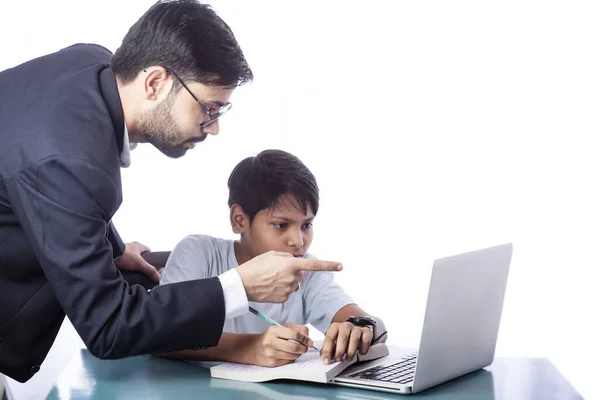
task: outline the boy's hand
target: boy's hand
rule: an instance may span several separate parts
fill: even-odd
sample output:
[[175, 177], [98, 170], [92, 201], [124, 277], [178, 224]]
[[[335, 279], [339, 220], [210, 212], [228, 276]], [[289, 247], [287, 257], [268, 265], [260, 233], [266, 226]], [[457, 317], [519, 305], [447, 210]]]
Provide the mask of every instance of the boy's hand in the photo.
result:
[[291, 294], [299, 289], [304, 275], [302, 271], [338, 271], [342, 269], [340, 263], [308, 259], [296, 258], [291, 254], [271, 251], [258, 256], [236, 268], [244, 286], [248, 299], [255, 302], [282, 303], [286, 301]]
[[[354, 357], [357, 351], [363, 355], [368, 352], [373, 336], [372, 328], [366, 327], [359, 327], [347, 322], [341, 323], [332, 323], [326, 334], [321, 351], [321, 356], [325, 364], [330, 364], [330, 362], [341, 361], [347, 358], [350, 360]], [[346, 358], [343, 358], [345, 354]]]
[[[257, 335], [255, 340], [251, 343], [251, 359], [248, 361], [252, 364], [267, 367], [275, 367], [288, 364], [293, 362], [308, 350], [307, 345], [313, 345], [308, 336], [308, 327], [287, 323], [283, 327], [277, 326], [271, 326], [263, 335]], [[294, 340], [298, 342], [297, 344], [288, 340]]]

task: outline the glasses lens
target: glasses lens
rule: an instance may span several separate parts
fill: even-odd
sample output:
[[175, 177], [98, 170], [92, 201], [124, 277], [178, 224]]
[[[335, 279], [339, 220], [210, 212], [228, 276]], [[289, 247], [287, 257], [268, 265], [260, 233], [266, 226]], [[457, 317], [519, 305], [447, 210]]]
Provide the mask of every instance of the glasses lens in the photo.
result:
[[231, 109], [231, 103], [227, 103], [218, 109], [214, 113], [212, 108], [209, 110], [210, 114], [209, 113], [208, 119], [201, 124], [202, 127], [205, 127], [213, 123], [217, 120], [224, 114]]

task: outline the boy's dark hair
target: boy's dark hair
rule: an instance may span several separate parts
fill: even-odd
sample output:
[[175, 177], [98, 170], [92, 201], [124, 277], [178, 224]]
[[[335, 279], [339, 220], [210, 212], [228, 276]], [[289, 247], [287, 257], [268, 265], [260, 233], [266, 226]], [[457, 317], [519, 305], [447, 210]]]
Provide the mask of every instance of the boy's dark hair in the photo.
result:
[[309, 204], [315, 216], [317, 214], [319, 203], [319, 190], [314, 176], [310, 171], [296, 156], [281, 150], [264, 150], [256, 156], [249, 157], [241, 161], [233, 170], [228, 180], [229, 196], [228, 203], [230, 207], [236, 203], [240, 206], [252, 222], [257, 213], [266, 209], [271, 209], [277, 206], [282, 196], [289, 193], [293, 195], [305, 214]]
[[184, 80], [191, 80], [205, 84], [228, 87], [239, 86], [252, 80], [253, 74], [230, 28], [213, 10], [209, 5], [200, 3], [194, 0], [161, 0], [152, 6], [130, 29], [112, 58], [111, 69], [125, 84], [132, 81], [142, 69], [152, 65], [159, 65], [172, 70]]

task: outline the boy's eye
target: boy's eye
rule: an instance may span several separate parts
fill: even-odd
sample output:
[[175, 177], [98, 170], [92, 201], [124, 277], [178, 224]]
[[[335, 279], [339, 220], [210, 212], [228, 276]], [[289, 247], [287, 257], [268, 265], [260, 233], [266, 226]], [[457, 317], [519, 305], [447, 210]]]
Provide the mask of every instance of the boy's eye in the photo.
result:
[[278, 229], [283, 230], [287, 228], [288, 224], [286, 223], [274, 223], [273, 225]]
[[313, 223], [309, 223], [311, 222], [307, 223], [306, 223], [303, 225], [305, 229], [309, 229], [313, 227]]

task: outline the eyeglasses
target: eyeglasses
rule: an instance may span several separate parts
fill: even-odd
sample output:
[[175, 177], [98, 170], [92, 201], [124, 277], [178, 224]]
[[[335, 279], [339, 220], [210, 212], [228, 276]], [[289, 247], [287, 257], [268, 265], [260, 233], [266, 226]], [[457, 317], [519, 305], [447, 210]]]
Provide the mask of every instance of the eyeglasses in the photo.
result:
[[218, 120], [221, 116], [231, 109], [232, 105], [230, 101], [218, 107], [208, 107], [200, 102], [197, 98], [185, 84], [181, 78], [171, 70], [167, 68], [164, 69], [168, 72], [182, 85], [198, 104], [206, 115], [207, 115], [208, 119], [204, 121], [200, 124], [202, 129]]

